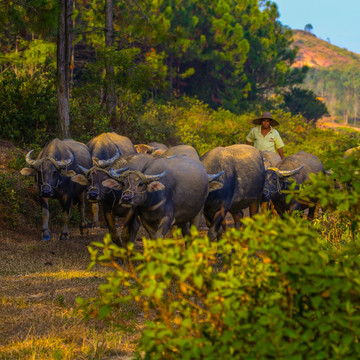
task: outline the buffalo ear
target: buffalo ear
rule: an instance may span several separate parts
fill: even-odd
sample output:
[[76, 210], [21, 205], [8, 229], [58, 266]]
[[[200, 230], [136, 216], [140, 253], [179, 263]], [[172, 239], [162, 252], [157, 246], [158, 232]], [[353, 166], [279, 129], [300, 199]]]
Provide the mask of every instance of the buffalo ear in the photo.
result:
[[209, 192], [217, 190], [223, 188], [223, 183], [217, 181], [213, 181], [209, 183]]
[[60, 172], [63, 173], [61, 174], [67, 177], [72, 177], [76, 175], [76, 172], [73, 170], [67, 170], [69, 171], [64, 171]]
[[153, 192], [163, 190], [165, 189], [165, 185], [158, 181], [152, 181], [147, 185], [147, 189], [149, 192]]
[[115, 180], [113, 179], [107, 179], [102, 182], [102, 184], [105, 188], [106, 187], [116, 190], [120, 190], [121, 188], [120, 184]]
[[84, 186], [88, 185], [88, 181], [84, 175], [80, 174], [75, 174], [77, 175], [71, 176], [71, 181], [72, 181], [81, 185], [85, 185]]
[[24, 168], [20, 171], [21, 175], [30, 176], [35, 175], [35, 169], [30, 168], [26, 167]]

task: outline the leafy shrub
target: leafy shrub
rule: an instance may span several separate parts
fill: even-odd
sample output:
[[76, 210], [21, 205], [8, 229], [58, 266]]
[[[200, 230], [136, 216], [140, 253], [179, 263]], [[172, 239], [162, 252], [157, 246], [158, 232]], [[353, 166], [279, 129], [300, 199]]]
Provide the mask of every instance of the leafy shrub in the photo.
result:
[[43, 143], [55, 136], [57, 124], [56, 115], [56, 90], [54, 84], [54, 80], [49, 76], [40, 75], [36, 74], [32, 77], [28, 75], [17, 77], [14, 72], [9, 70], [0, 75], [0, 87], [2, 91], [0, 93], [0, 137], [11, 140], [17, 143], [27, 143], [32, 142]]
[[336, 213], [331, 216], [336, 216], [342, 224], [342, 226], [348, 225], [352, 239], [354, 239], [359, 229], [360, 221], [360, 176], [359, 172], [360, 164], [360, 157], [356, 153], [346, 159], [339, 156], [329, 160], [326, 164], [327, 169], [331, 169], [330, 175], [320, 173], [319, 175], [310, 174], [310, 182], [297, 193], [293, 188], [288, 197], [298, 197], [305, 200], [308, 200], [315, 195], [323, 209], [332, 212]]
[[[0, 172], [0, 211], [2, 215], [2, 219], [9, 225], [15, 228], [19, 223], [21, 219], [21, 215], [25, 215], [30, 212], [29, 207], [32, 207], [28, 202], [29, 195], [32, 191], [30, 188], [30, 181], [27, 179], [25, 180], [18, 175], [11, 171], [9, 172]], [[33, 207], [31, 211], [34, 211]]]
[[[280, 359], [301, 358], [357, 358], [360, 353], [360, 320], [358, 316], [360, 288], [360, 259], [357, 255], [359, 250], [357, 245], [344, 247], [341, 251], [326, 251], [327, 244], [307, 222], [299, 218], [269, 219], [264, 214], [253, 219], [244, 218], [245, 227], [242, 231], [230, 230], [219, 243], [210, 243], [207, 237], [203, 238], [193, 229], [191, 238], [184, 241], [177, 238], [151, 241], [145, 239], [143, 252], [136, 251], [132, 243], [125, 250], [110, 243], [109, 235], [102, 243], [93, 243], [89, 249], [91, 254], [91, 267], [98, 263], [114, 268], [106, 283], [99, 287], [99, 297], [88, 300], [77, 299], [88, 315], [92, 314], [104, 318], [116, 307], [131, 301], [136, 302], [149, 320], [140, 340], [138, 358], [151, 359], [163, 359], [276, 358]], [[122, 266], [117, 264], [119, 259], [126, 263]]]

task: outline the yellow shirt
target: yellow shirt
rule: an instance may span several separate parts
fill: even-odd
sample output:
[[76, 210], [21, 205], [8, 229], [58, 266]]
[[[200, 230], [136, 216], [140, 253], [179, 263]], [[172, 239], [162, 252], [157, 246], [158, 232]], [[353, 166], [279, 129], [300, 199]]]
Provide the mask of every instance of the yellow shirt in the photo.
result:
[[253, 128], [247, 136], [246, 139], [249, 142], [253, 143], [254, 147], [261, 151], [265, 151], [266, 150], [274, 152], [278, 149], [283, 147], [284, 144], [277, 130], [271, 127], [270, 126], [270, 130], [266, 136], [261, 135], [261, 125], [260, 125]]

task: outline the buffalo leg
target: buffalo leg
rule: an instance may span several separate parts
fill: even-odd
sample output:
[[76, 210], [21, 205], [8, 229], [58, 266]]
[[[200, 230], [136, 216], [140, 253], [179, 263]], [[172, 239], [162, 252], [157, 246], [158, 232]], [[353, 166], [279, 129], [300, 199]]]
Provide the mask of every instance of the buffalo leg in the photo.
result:
[[83, 192], [80, 196], [78, 205], [81, 219], [80, 222], [79, 227], [81, 236], [82, 235], [86, 235], [88, 234], [88, 230], [85, 215], [85, 192]]
[[123, 243], [134, 242], [137, 234], [140, 227], [140, 221], [138, 217], [135, 212], [131, 209], [126, 216], [125, 221], [125, 223], [123, 229], [121, 233], [121, 238]]
[[172, 212], [167, 212], [167, 215], [161, 219], [159, 226], [155, 234], [155, 239], [165, 237], [166, 233], [171, 229], [171, 225], [173, 220], [173, 212], [171, 211]]
[[236, 230], [240, 229], [240, 228], [243, 224], [241, 220], [243, 217], [243, 211], [242, 210], [235, 212], [231, 212], [231, 214], [234, 220], [234, 226]]
[[218, 241], [221, 238], [222, 232], [221, 226], [225, 218], [225, 214], [226, 215], [223, 210], [224, 209], [220, 209], [215, 215], [212, 221], [208, 231], [208, 236], [210, 240], [210, 241], [214, 241], [217, 237]]
[[51, 236], [51, 234], [49, 228], [49, 206], [48, 199], [46, 198], [41, 197], [40, 200], [42, 211], [42, 231], [41, 240], [46, 240], [46, 241], [50, 240]]
[[190, 235], [190, 224], [188, 223], [182, 223], [184, 224], [179, 224], [180, 229], [181, 227], [182, 236], [184, 237]]
[[256, 214], [258, 213], [259, 207], [259, 201], [255, 200], [257, 201], [255, 201], [250, 205], [249, 210], [250, 217], [252, 217]]
[[99, 226], [99, 203], [93, 203], [92, 202], [91, 207], [93, 218], [93, 224], [92, 224], [94, 228], [98, 228]]
[[71, 200], [66, 196], [60, 201], [61, 203], [63, 211], [62, 214], [62, 219], [63, 225], [62, 230], [60, 236], [60, 240], [69, 240], [69, 230], [68, 225], [71, 212]]
[[156, 228], [158, 228], [158, 226], [153, 224], [151, 224], [142, 219], [142, 224], [148, 234], [151, 240], [152, 239], [156, 239], [155, 235], [156, 233]]
[[115, 217], [112, 212], [107, 210], [104, 207], [104, 215], [105, 219], [111, 238], [114, 243], [121, 247], [123, 247], [123, 242], [122, 242], [118, 233], [116, 229], [115, 222]]
[[203, 209], [201, 209], [197, 215], [191, 220], [190, 224], [191, 226], [195, 226], [198, 229], [200, 225], [201, 217], [203, 213]]

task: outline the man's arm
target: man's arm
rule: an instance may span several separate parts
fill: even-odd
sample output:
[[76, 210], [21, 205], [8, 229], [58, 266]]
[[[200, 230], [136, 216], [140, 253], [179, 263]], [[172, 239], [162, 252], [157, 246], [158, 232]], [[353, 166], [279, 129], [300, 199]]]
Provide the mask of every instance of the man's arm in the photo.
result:
[[277, 150], [282, 160], [283, 158], [284, 160], [283, 148], [278, 148]]

